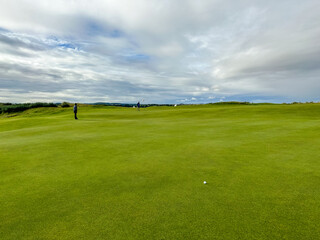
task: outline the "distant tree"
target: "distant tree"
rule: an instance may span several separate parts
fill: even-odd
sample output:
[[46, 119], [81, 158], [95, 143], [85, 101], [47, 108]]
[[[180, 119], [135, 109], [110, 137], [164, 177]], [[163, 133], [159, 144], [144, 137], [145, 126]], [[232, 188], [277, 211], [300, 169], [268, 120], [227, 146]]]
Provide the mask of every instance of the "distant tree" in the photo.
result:
[[71, 107], [71, 105], [70, 104], [66, 102], [62, 102], [60, 106], [63, 108], [67, 107]]

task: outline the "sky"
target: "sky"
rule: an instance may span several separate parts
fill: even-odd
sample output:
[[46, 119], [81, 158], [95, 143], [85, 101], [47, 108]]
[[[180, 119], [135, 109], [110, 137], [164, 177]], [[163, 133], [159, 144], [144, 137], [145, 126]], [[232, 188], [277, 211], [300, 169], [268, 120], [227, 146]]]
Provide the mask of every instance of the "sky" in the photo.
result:
[[299, 101], [320, 101], [320, 0], [197, 0], [9, 0], [0, 0], [0, 102], [60, 102], [64, 101], [89, 103], [98, 102], [112, 102], [133, 103], [140, 101], [147, 103], [204, 103], [224, 101], [271, 102], [277, 103]]

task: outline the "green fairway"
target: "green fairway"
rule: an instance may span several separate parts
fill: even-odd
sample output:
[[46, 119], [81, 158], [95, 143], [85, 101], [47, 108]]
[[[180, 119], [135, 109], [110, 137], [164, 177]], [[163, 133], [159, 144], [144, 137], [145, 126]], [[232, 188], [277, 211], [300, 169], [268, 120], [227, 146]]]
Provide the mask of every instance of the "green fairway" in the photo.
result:
[[78, 113], [79, 120], [74, 120], [72, 108], [40, 108], [28, 110], [15, 116], [0, 115], [0, 239], [77, 239], [170, 239], [174, 240], [183, 239], [244, 239], [295, 239], [299, 240], [320, 239], [320, 104], [296, 104], [292, 105], [211, 105], [164, 107], [153, 107], [141, 109], [94, 106], [80, 106]]

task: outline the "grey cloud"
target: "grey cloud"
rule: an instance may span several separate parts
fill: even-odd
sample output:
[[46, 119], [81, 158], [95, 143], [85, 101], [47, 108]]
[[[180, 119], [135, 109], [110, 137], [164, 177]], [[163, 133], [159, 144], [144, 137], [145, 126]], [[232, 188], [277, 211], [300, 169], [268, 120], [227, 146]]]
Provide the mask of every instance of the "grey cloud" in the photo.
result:
[[24, 48], [36, 51], [42, 51], [46, 49], [47, 48], [45, 48], [39, 44], [39, 42], [35, 39], [31, 39], [23, 38], [28, 41], [27, 42], [20, 39], [14, 36], [10, 37], [0, 33], [0, 43], [5, 44], [6, 44], [15, 48]]
[[2, 76], [5, 76], [13, 78], [29, 79], [33, 79], [33, 81], [40, 78], [44, 78], [52, 80], [62, 79], [62, 74], [56, 70], [48, 69], [43, 69], [31, 68], [28, 66], [19, 65], [6, 63], [1, 63], [0, 61], [0, 72]]
[[[15, 1], [1, 4], [0, 15], [1, 27], [10, 31], [0, 30], [0, 87], [4, 89], [26, 89], [25, 99], [28, 96], [45, 98], [42, 93], [47, 93], [50, 98], [72, 98], [72, 92], [82, 95], [83, 99], [103, 99], [128, 101], [142, 95], [152, 101], [172, 101], [197, 98], [191, 101], [203, 101], [214, 95], [216, 100], [223, 96], [230, 97], [266, 99], [307, 98], [311, 96], [316, 97], [319, 90], [320, 46], [319, 42], [320, 2], [315, 0], [297, 1], [255, 1], [251, 0], [241, 1], [204, 0], [200, 1], [187, 0], [165, 1], [140, 0], [136, 2], [124, 0], [112, 1], [93, 0], [89, 6], [86, 1], [68, 2], [58, 0], [53, 2], [44, 0], [31, 2], [20, 0], [18, 9]], [[34, 93], [27, 93], [27, 89], [34, 89]], [[49, 39], [52, 34], [58, 39]]]

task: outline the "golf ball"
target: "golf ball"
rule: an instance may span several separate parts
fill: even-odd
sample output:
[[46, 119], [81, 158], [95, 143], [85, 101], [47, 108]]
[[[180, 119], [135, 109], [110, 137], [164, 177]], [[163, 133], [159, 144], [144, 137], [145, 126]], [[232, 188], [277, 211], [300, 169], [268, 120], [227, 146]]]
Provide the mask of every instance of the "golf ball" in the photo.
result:
[[205, 184], [206, 184], [206, 181], [202, 182]]

